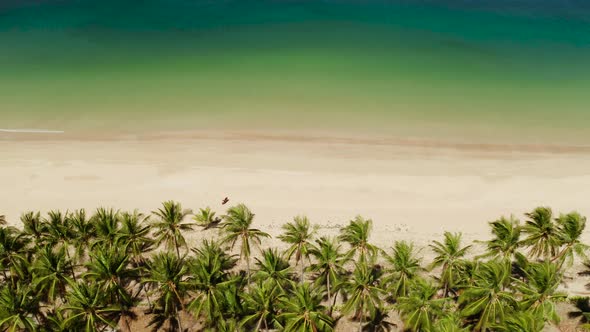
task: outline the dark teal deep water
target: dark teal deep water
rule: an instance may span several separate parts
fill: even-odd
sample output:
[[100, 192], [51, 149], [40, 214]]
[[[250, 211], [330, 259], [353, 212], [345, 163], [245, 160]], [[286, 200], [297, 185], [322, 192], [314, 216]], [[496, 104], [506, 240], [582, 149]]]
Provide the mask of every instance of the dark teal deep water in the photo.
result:
[[492, 138], [495, 132], [532, 141], [566, 140], [581, 143], [590, 121], [590, 3], [572, 0], [470, 1], [216, 1], [176, 0], [62, 1], [4, 0], [0, 5], [0, 128], [30, 127], [43, 128], [187, 129], [213, 127], [287, 127], [293, 124], [319, 129], [352, 128], [367, 130], [373, 128], [400, 135], [464, 137], [483, 133]]

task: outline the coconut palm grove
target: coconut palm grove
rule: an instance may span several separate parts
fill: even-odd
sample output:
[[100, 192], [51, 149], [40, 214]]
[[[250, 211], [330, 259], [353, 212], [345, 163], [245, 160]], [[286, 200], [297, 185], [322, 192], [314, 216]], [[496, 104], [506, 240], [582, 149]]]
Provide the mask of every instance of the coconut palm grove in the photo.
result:
[[[207, 208], [192, 212], [172, 200], [150, 213], [126, 212], [102, 207], [90, 214], [84, 210], [70, 211], [26, 212], [20, 217], [21, 227], [8, 226], [7, 218], [1, 217], [0, 238], [0, 328], [4, 331], [185, 331], [417, 331], [440, 332], [465, 331], [541, 331], [565, 319], [572, 321], [573, 329], [584, 329], [590, 319], [589, 298], [566, 293], [570, 278], [586, 278], [584, 274], [570, 271], [575, 261], [585, 263], [588, 247], [580, 241], [587, 219], [576, 212], [556, 215], [549, 207], [539, 207], [526, 214], [521, 221], [513, 217], [489, 221], [491, 235], [488, 241], [464, 243], [461, 233], [446, 233], [423, 248], [402, 240], [392, 242], [390, 247], [380, 248], [371, 243], [372, 220], [357, 216], [338, 229], [338, 237], [319, 236], [317, 227], [306, 217], [299, 216], [281, 226], [280, 247], [267, 246], [270, 235], [256, 226], [255, 214], [244, 204], [232, 205], [222, 216]], [[206, 238], [192, 247], [186, 237], [198, 231]], [[567, 303], [569, 310], [558, 310]]]

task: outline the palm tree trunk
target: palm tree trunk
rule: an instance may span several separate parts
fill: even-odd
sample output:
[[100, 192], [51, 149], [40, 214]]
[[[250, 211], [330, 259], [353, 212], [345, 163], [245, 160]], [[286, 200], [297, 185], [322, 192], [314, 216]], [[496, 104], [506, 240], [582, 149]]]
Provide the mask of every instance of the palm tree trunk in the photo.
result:
[[[447, 284], [448, 283], [445, 283], [443, 293], [443, 298], [447, 298], [448, 291]], [[446, 309], [447, 301], [444, 301], [442, 306], [443, 312]]]
[[304, 270], [305, 264], [304, 266], [304, 261], [302, 258], [301, 263], [301, 270], [300, 283], [303, 284], [304, 282]]
[[566, 257], [561, 257], [561, 259], [559, 261], [558, 270], [561, 270], [566, 259], [564, 258]]
[[77, 282], [77, 280], [75, 274], [74, 267], [74, 263], [71, 258], [69, 251], [69, 249], [65, 243], [64, 241], [63, 245], [65, 249], [65, 252], [67, 256], [68, 260], [71, 263], [70, 268], [73, 280], [75, 281], [73, 282]]
[[264, 316], [261, 316], [257, 323], [255, 330], [257, 332], [260, 330], [260, 325], [261, 327], [262, 321]]
[[570, 244], [568, 244], [565, 248], [552, 259], [551, 262], [554, 262], [558, 260], [561, 260], [559, 266], [559, 268], [561, 268], [565, 259], [564, 257], [566, 252], [570, 249], [572, 245]]
[[176, 238], [174, 238], [174, 243], [176, 250], [177, 258], [180, 258], [179, 248]]
[[145, 284], [140, 284], [140, 288], [137, 294], [138, 295], [143, 291], [145, 294], [148, 304], [149, 308], [152, 309], [152, 306], [150, 298], [148, 291], [148, 290]]
[[360, 314], [359, 327], [359, 332], [362, 332], [363, 322], [363, 318], [364, 314], [363, 309], [363, 303], [361, 302]]
[[250, 273], [250, 262], [249, 257], [250, 256], [246, 257], [246, 261], [247, 277], [248, 284], [249, 286], [251, 281], [250, 278], [251, 280]]
[[[328, 303], [331, 303], [331, 296], [330, 281], [330, 277], [328, 273], [327, 280], [327, 289]], [[332, 313], [332, 307], [330, 304], [329, 310], [330, 316]]]
[[332, 313], [332, 311], [335, 306], [337, 299], [337, 297], [338, 293], [335, 293], [333, 299], [332, 304], [330, 309], [330, 313]]
[[178, 327], [180, 332], [183, 332], [183, 328], [181, 322], [181, 311], [178, 310], [178, 307], [176, 310], [177, 317], [177, 321]]
[[[61, 301], [61, 305], [63, 305], [67, 302], [66, 301], [65, 293], [66, 295], [65, 288], [64, 289], [64, 290], [60, 292], [60, 293], [59, 297]], [[53, 307], [54, 312], [56, 312], [57, 308], [59, 307], [58, 302], [57, 300], [54, 300]]]

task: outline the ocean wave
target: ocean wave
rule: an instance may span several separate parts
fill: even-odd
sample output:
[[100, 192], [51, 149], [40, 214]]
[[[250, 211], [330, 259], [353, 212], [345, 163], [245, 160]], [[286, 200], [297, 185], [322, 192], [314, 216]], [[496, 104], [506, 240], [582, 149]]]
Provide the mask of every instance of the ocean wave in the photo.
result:
[[6, 129], [0, 128], [0, 132], [9, 133], [32, 133], [53, 134], [62, 134], [66, 132], [58, 130], [38, 129]]

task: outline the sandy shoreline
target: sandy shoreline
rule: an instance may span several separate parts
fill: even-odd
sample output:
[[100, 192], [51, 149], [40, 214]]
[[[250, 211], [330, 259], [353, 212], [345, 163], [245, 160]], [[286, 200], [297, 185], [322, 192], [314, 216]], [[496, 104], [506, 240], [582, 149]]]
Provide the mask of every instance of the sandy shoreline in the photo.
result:
[[[18, 217], [23, 211], [34, 209], [46, 212], [50, 209], [95, 209], [97, 205], [150, 212], [166, 200], [175, 200], [192, 209], [208, 206], [222, 214], [227, 206], [221, 206], [221, 198], [228, 196], [231, 204], [245, 202], [256, 214], [255, 225], [275, 236], [280, 233], [280, 226], [299, 214], [305, 214], [319, 226], [321, 235], [336, 235], [340, 226], [358, 214], [374, 220], [372, 242], [383, 248], [389, 248], [395, 240], [409, 240], [422, 247], [435, 239], [441, 239], [443, 231], [463, 232], [465, 241], [484, 240], [490, 236], [487, 222], [511, 213], [523, 220], [523, 213], [541, 205], [551, 206], [556, 213], [576, 210], [586, 216], [590, 216], [590, 154], [583, 151], [516, 151], [512, 149], [458, 149], [449, 147], [394, 144], [374, 144], [361, 141], [301, 140], [274, 139], [262, 133], [256, 138], [247, 139], [239, 135], [145, 139], [129, 138], [125, 140], [67, 139], [0, 137], [0, 181], [4, 190], [0, 190], [0, 214], [6, 214], [9, 223], [18, 224]], [[570, 281], [568, 292], [576, 294], [586, 294], [583, 281]], [[214, 234], [197, 231], [188, 236], [191, 246]], [[271, 246], [281, 246], [276, 238], [264, 244]], [[590, 228], [583, 235], [583, 241], [590, 242]], [[422, 250], [427, 262], [431, 260], [430, 250]]]
[[262, 133], [257, 136], [231, 135], [184, 138], [138, 139], [119, 141], [41, 140], [19, 139], [16, 134], [10, 139], [0, 140], [0, 179], [6, 189], [0, 193], [1, 211], [13, 222], [23, 210], [34, 208], [42, 210], [53, 208], [70, 209], [82, 207], [93, 208], [97, 205], [115, 206], [124, 209], [138, 208], [147, 212], [164, 200], [174, 199], [193, 209], [206, 206], [221, 210], [220, 199], [228, 195], [232, 203], [245, 202], [256, 212], [260, 226], [278, 225], [303, 212], [319, 224], [342, 224], [359, 213], [375, 220], [375, 242], [386, 246], [392, 239], [389, 233], [381, 240], [380, 233], [399, 227], [407, 229], [403, 238], [431, 238], [443, 230], [462, 231], [469, 237], [487, 237], [487, 222], [501, 215], [513, 213], [518, 216], [538, 205], [549, 205], [561, 213], [575, 209], [590, 215], [586, 200], [590, 195], [590, 154], [581, 150], [552, 152], [503, 150], [482, 148], [457, 149], [441, 146], [391, 144], [357, 140], [281, 139]]
[[40, 142], [54, 141], [79, 142], [124, 142], [169, 142], [173, 144], [179, 141], [201, 141], [205, 140], [226, 141], [248, 141], [302, 143], [340, 144], [374, 146], [387, 146], [391, 147], [429, 149], [474, 152], [495, 152], [506, 153], [511, 152], [569, 154], [590, 154], [590, 144], [580, 144], [569, 142], [548, 143], [544, 141], [531, 142], [524, 140], [487, 140], [483, 137], [455, 138], [440, 136], [427, 138], [422, 136], [415, 137], [386, 135], [382, 133], [355, 132], [351, 133], [340, 130], [304, 130], [269, 130], [265, 129], [245, 131], [236, 130], [222, 131], [218, 130], [170, 131], [119, 132], [101, 131], [86, 132], [42, 129], [0, 129], [0, 142], [21, 142], [25, 141]]

